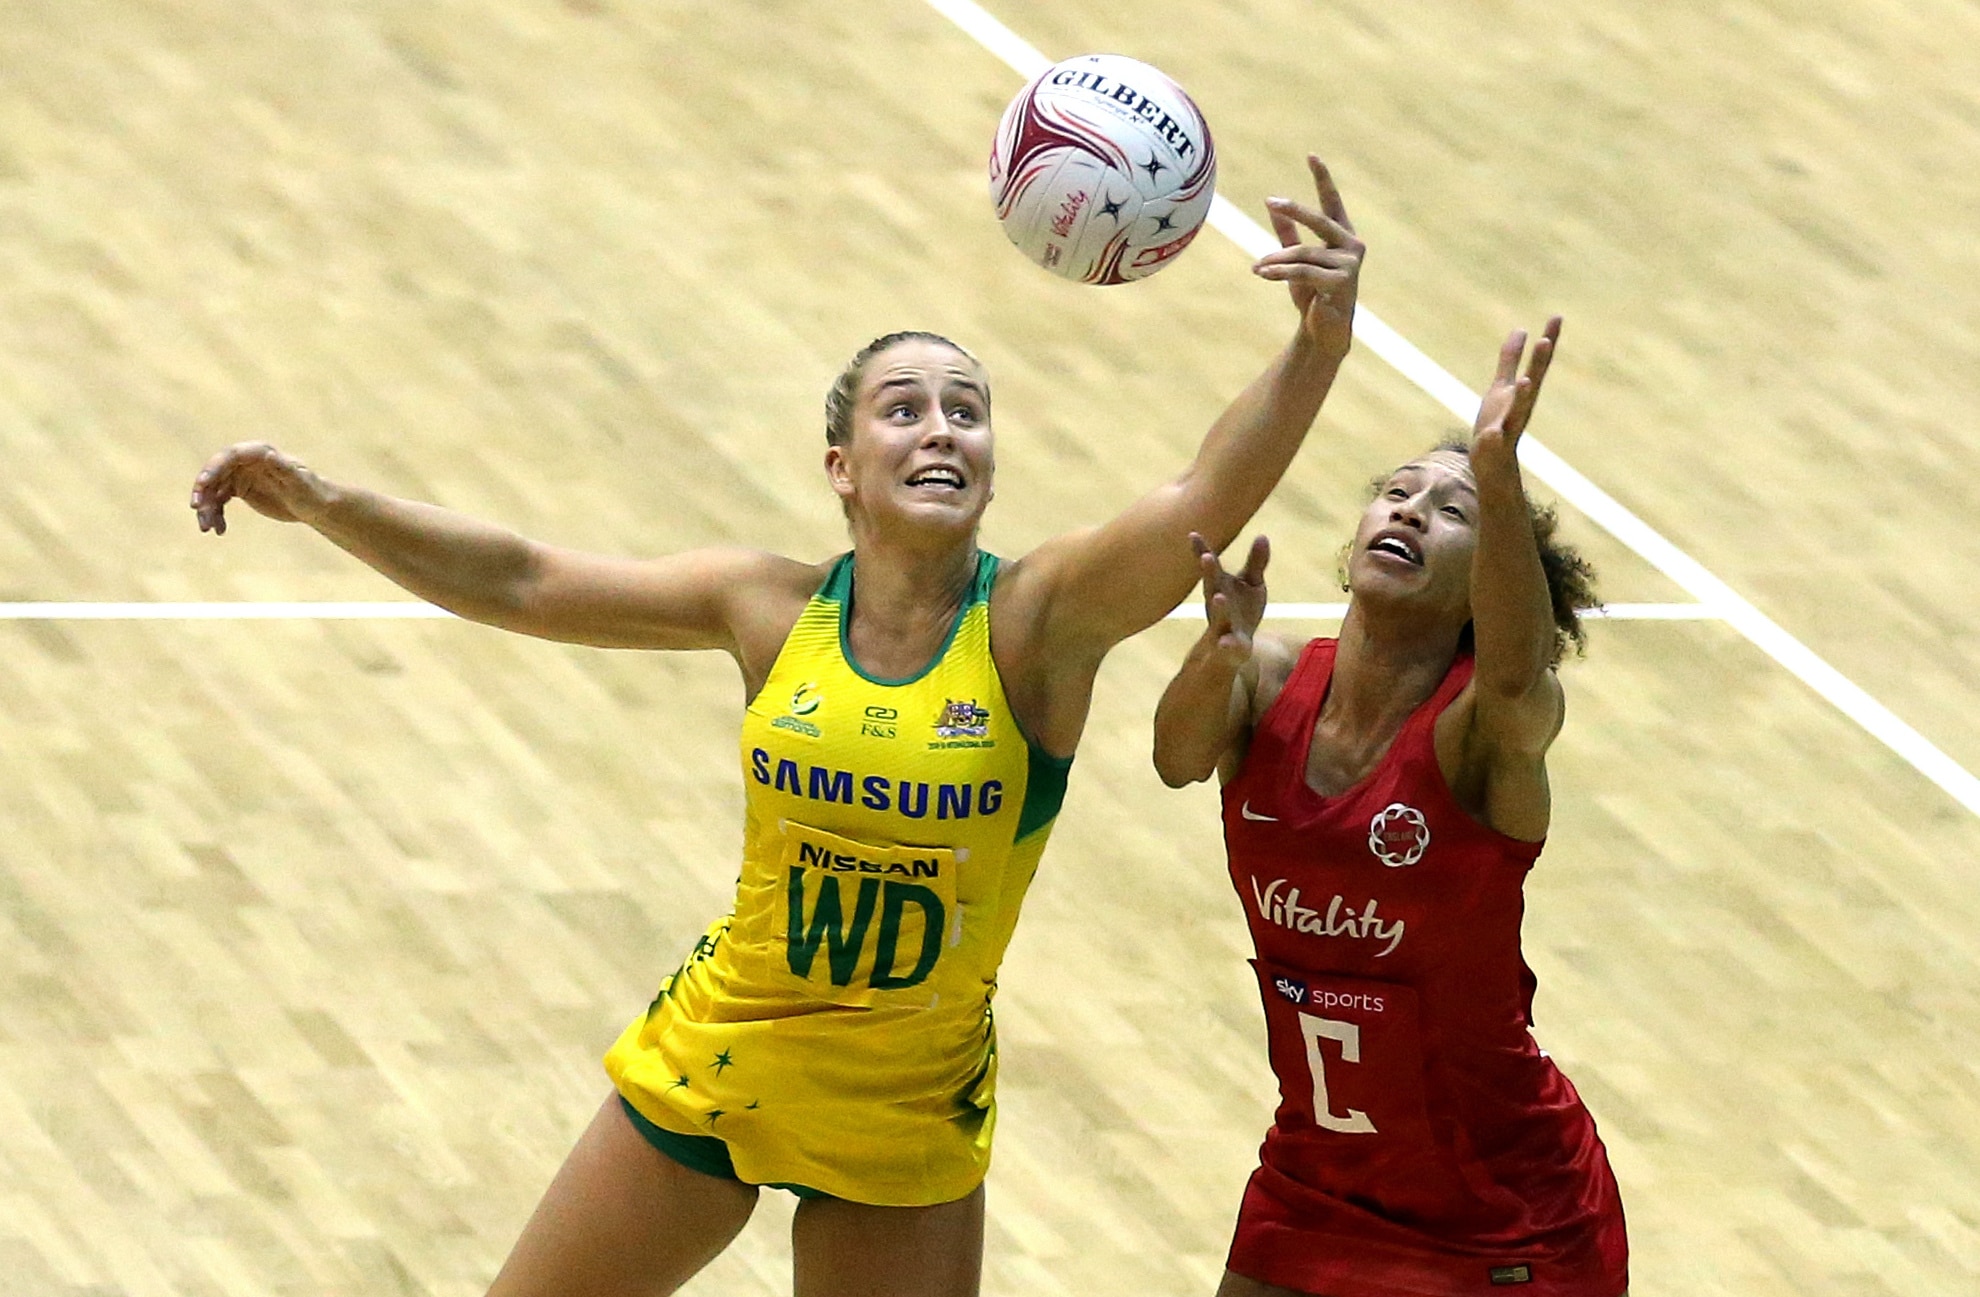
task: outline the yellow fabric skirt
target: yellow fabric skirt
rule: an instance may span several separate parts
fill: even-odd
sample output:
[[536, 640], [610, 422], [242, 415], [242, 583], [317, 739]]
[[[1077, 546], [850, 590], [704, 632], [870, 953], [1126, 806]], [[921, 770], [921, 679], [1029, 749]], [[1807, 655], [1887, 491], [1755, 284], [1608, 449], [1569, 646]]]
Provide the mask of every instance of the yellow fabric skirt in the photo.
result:
[[646, 1014], [628, 1026], [605, 1056], [605, 1066], [622, 1096], [648, 1121], [677, 1134], [720, 1138], [728, 1145], [739, 1179], [752, 1184], [797, 1184], [840, 1198], [873, 1205], [924, 1206], [953, 1201], [971, 1193], [987, 1175], [995, 1120], [995, 1036], [988, 1000], [930, 1007], [848, 1006], [821, 1001], [795, 1004], [774, 989], [746, 986], [715, 954], [732, 920], [713, 924], [681, 969], [668, 979]]

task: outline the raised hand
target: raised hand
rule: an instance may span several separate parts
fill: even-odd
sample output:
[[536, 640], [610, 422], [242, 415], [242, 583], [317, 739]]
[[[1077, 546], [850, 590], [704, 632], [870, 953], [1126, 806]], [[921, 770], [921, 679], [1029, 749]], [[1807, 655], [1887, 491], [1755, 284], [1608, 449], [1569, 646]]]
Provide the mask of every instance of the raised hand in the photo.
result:
[[1206, 638], [1214, 640], [1218, 656], [1234, 667], [1240, 666], [1251, 657], [1253, 637], [1266, 609], [1267, 595], [1264, 574], [1269, 558], [1269, 539], [1262, 534], [1255, 537], [1242, 570], [1235, 575], [1224, 570], [1218, 557], [1199, 533], [1191, 533], [1190, 539], [1199, 559], [1206, 602]]
[[1523, 330], [1513, 330], [1502, 346], [1494, 379], [1482, 399], [1473, 430], [1473, 456], [1515, 454], [1518, 440], [1524, 432], [1556, 350], [1562, 326], [1562, 317], [1554, 316], [1547, 321], [1540, 338], [1535, 344], [1523, 375], [1519, 371], [1529, 335]]
[[[1286, 282], [1310, 339], [1330, 354], [1345, 355], [1351, 343], [1359, 274], [1366, 247], [1357, 237], [1340, 195], [1325, 164], [1315, 155], [1307, 156], [1319, 199], [1316, 207], [1277, 197], [1267, 200], [1268, 213], [1282, 248], [1259, 259], [1252, 269], [1262, 278]], [[1303, 243], [1300, 231], [1302, 226], [1320, 237], [1317, 244]]]
[[227, 525], [224, 510], [227, 503], [238, 497], [260, 514], [279, 521], [307, 521], [328, 503], [332, 489], [303, 463], [264, 442], [239, 443], [216, 454], [195, 477], [190, 502], [202, 530], [224, 535]]

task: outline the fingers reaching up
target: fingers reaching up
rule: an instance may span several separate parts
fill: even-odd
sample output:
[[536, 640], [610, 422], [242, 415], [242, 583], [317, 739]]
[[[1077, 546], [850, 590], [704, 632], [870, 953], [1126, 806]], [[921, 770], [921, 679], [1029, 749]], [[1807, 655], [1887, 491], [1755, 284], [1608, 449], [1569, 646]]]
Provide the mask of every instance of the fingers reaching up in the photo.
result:
[[[1474, 429], [1474, 443], [1487, 445], [1502, 441], [1509, 446], [1516, 445], [1530, 418], [1556, 350], [1563, 322], [1558, 315], [1549, 318], [1529, 357], [1527, 353], [1528, 334], [1523, 330], [1514, 330], [1502, 345], [1494, 378], [1481, 401]], [[1519, 371], [1523, 358], [1527, 362], [1524, 374]]]
[[1524, 375], [1517, 382], [1513, 405], [1506, 421], [1507, 433], [1516, 436], [1523, 432], [1535, 404], [1558, 343], [1563, 321], [1559, 315], [1551, 316], [1544, 328], [1541, 338], [1535, 344]]
[[[1253, 271], [1262, 278], [1286, 283], [1311, 339], [1333, 352], [1344, 354], [1351, 342], [1353, 315], [1365, 246], [1357, 236], [1343, 200], [1327, 166], [1315, 154], [1307, 157], [1316, 192], [1315, 205], [1284, 198], [1270, 198], [1266, 207], [1281, 248], [1257, 260]], [[1304, 242], [1302, 229], [1317, 237], [1318, 242]]]
[[1337, 186], [1324, 162], [1316, 155], [1309, 154], [1307, 160], [1316, 188], [1317, 207], [1278, 197], [1267, 199], [1267, 207], [1276, 233], [1283, 247], [1296, 247], [1302, 242], [1299, 230], [1302, 226], [1318, 235], [1323, 245], [1343, 249], [1357, 242], [1353, 225]]
[[1206, 605], [1206, 634], [1215, 640], [1219, 652], [1237, 666], [1249, 658], [1252, 650], [1252, 639], [1268, 604], [1264, 575], [1270, 554], [1269, 539], [1262, 534], [1254, 538], [1242, 569], [1234, 575], [1224, 569], [1218, 557], [1199, 533], [1191, 533], [1190, 539], [1199, 559]]

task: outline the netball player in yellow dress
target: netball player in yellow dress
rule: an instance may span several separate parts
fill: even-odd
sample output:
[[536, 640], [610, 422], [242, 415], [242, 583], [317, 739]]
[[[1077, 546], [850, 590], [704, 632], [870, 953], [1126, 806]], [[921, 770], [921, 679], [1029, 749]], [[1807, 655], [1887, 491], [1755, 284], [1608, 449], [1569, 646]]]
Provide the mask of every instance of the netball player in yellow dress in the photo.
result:
[[1284, 247], [1256, 264], [1257, 275], [1289, 284], [1301, 321], [1289, 346], [1216, 422], [1190, 466], [1104, 525], [1063, 535], [1010, 562], [979, 551], [975, 538], [993, 483], [990, 394], [983, 368], [964, 350], [931, 334], [890, 334], [858, 354], [827, 397], [826, 475], [849, 517], [852, 551], [822, 564], [731, 548], [634, 561], [557, 550], [446, 510], [331, 483], [265, 443], [230, 447], [199, 473], [191, 499], [203, 529], [222, 531], [230, 498], [278, 520], [301, 521], [416, 594], [472, 620], [550, 639], [629, 648], [727, 650], [740, 665], [748, 698], [740, 752], [746, 807], [743, 864], [734, 911], [713, 924], [605, 1058], [615, 1089], [565, 1162], [492, 1287], [506, 1297], [670, 1293], [734, 1239], [766, 1184], [800, 1194], [793, 1235], [796, 1293], [961, 1297], [978, 1291], [996, 1060], [990, 1002], [1000, 961], [1059, 805], [1100, 662], [1113, 645], [1160, 619], [1196, 585], [1192, 531], [1223, 548], [1258, 509], [1296, 452], [1347, 351], [1362, 248], [1325, 168], [1311, 159], [1319, 206], [1273, 200], [1270, 213]]

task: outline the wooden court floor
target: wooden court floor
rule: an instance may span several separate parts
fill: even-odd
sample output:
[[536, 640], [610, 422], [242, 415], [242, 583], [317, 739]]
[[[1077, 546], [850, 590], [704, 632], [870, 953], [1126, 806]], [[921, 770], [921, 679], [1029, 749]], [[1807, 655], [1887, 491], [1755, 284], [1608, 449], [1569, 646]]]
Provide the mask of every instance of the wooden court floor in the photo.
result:
[[[184, 504], [190, 473], [225, 441], [268, 436], [329, 473], [468, 510], [557, 542], [639, 554], [731, 541], [822, 557], [844, 541], [820, 468], [820, 397], [845, 355], [888, 328], [935, 327], [978, 350], [995, 380], [1001, 477], [985, 540], [1006, 554], [1119, 507], [1170, 470], [1292, 326], [1283, 300], [1214, 234], [1153, 282], [1107, 291], [1058, 284], [1011, 252], [987, 213], [981, 162], [1015, 76], [927, 5], [461, 0], [6, 0], [0, 7], [0, 601], [381, 600], [395, 591], [309, 535], [245, 517], [223, 541], [198, 535]], [[605, 1085], [597, 1056], [729, 894], [738, 839], [737, 680], [725, 660], [565, 649], [445, 621], [98, 622], [0, 621], [0, 1290], [17, 1295], [479, 1294]], [[1218, 134], [1225, 193], [1244, 207], [1301, 184], [1304, 149], [1332, 159], [1370, 251], [1364, 301], [1474, 386], [1505, 329], [1562, 309], [1569, 329], [1535, 432], [1969, 770], [1980, 770], [1980, 170], [1980, 12], [1952, 0], [1182, 4], [996, 0], [997, 16], [1053, 56], [1112, 49], [1156, 62], [1189, 86]], [[1589, 1100], [1623, 1182], [1638, 1295], [1953, 1297], [1980, 1291], [1980, 821], [1720, 622], [1612, 622], [1566, 672], [1571, 718], [1554, 757], [1558, 823], [1528, 897], [1540, 1036]], [[985, 1290], [1000, 1297], [1209, 1294], [1270, 1104], [1259, 1017], [1208, 789], [1163, 791], [1147, 761], [1153, 702], [1194, 631], [1170, 623], [1124, 646], [1106, 668], [1059, 830], [1007, 963], [998, 1004], [1004, 1073]], [[1267, 513], [1278, 599], [1324, 601], [1364, 481], [1451, 429], [1432, 401], [1362, 351]], [[776, 1201], [690, 1291], [703, 1297], [789, 1290]], [[1672, 583], [1570, 510], [1613, 601], [1682, 600]]]

